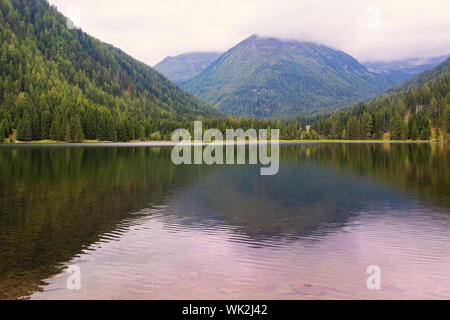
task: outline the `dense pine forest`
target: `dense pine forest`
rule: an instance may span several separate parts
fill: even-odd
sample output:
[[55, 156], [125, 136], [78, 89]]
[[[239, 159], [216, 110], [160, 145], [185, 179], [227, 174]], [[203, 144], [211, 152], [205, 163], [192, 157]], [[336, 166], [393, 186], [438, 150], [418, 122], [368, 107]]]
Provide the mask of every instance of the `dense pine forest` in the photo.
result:
[[78, 142], [89, 140], [114, 141], [147, 140], [170, 140], [173, 130], [177, 128], [192, 128], [194, 118], [203, 120], [203, 128], [218, 128], [222, 130], [229, 128], [280, 128], [282, 139], [336, 139], [449, 140], [450, 126], [449, 59], [408, 82], [377, 98], [345, 108], [331, 114], [306, 118], [301, 116], [284, 119], [257, 119], [228, 116], [222, 114], [199, 99], [182, 90], [154, 69], [130, 57], [120, 50], [102, 42], [77, 29], [68, 29], [66, 18], [44, 0], [0, 0], [0, 142], [48, 140]]
[[438, 78], [442, 74], [450, 73], [450, 60], [448, 57], [438, 65], [422, 72], [412, 78], [405, 81], [397, 85], [388, 91], [391, 92], [395, 92], [402, 91], [420, 86], [422, 86], [427, 82], [434, 79]]
[[408, 140], [450, 140], [450, 73], [444, 72], [435, 79], [428, 81], [424, 85], [402, 91], [384, 95], [370, 101], [361, 103], [349, 109], [337, 112], [331, 116], [321, 117], [313, 122], [311, 129], [323, 138], [332, 139], [343, 139], [358, 140], [375, 139]]
[[72, 30], [68, 28], [66, 18], [44, 0], [0, 0], [0, 138], [9, 137], [17, 128], [17, 139], [24, 141], [46, 139], [77, 141], [84, 139], [117, 140], [125, 141], [134, 139], [159, 138], [177, 127], [180, 121], [193, 119], [198, 116], [214, 116], [218, 113], [198, 99], [180, 89], [155, 70], [135, 60], [121, 51], [95, 39], [78, 29]]

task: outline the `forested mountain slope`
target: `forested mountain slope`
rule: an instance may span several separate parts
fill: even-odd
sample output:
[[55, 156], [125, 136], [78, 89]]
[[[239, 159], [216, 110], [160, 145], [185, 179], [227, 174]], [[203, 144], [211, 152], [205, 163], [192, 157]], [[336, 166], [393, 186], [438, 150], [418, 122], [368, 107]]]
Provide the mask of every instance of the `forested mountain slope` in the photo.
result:
[[450, 72], [450, 58], [448, 58], [438, 65], [425, 71], [410, 79], [406, 81], [401, 83], [390, 90], [393, 91], [401, 91], [410, 88], [412, 88], [423, 85], [430, 80], [438, 78], [441, 75]]
[[421, 73], [412, 81], [408, 81], [400, 86], [404, 90], [387, 93], [371, 100], [337, 112], [329, 116], [320, 117], [312, 124], [311, 129], [318, 135], [331, 139], [378, 139], [389, 138], [393, 140], [450, 140], [450, 73], [448, 69], [448, 59], [440, 65], [432, 70]]
[[79, 141], [83, 138], [106, 140], [124, 140], [170, 137], [172, 130], [179, 126], [180, 121], [186, 121], [198, 116], [213, 116], [219, 113], [203, 102], [182, 90], [154, 69], [134, 59], [123, 52], [90, 36], [78, 29], [72, 30], [68, 28], [66, 18], [44, 0], [0, 0], [0, 138], [8, 137], [16, 128], [18, 140], [30, 140], [49, 139], [72, 141]]
[[273, 38], [265, 38], [253, 35], [226, 52], [211, 65], [197, 76], [180, 84], [183, 88], [208, 102], [222, 111], [233, 115], [263, 117], [291, 116], [299, 113], [308, 114], [357, 101], [382, 92], [394, 84], [388, 77], [370, 72], [353, 58], [343, 52], [321, 45], [308, 42], [290, 41]]

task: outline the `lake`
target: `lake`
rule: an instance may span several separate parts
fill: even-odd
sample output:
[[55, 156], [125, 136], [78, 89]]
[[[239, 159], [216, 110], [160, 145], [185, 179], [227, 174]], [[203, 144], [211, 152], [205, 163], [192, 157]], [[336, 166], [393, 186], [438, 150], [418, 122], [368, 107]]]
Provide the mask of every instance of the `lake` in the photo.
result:
[[[173, 165], [170, 158], [171, 148], [166, 146], [123, 145], [5, 145], [0, 147], [0, 299], [358, 299], [450, 299], [450, 144], [313, 143], [281, 145], [279, 174], [272, 176], [261, 176], [257, 165]], [[79, 267], [81, 289], [68, 290], [66, 268], [72, 265]], [[367, 268], [374, 265], [379, 267], [381, 288], [369, 291]]]

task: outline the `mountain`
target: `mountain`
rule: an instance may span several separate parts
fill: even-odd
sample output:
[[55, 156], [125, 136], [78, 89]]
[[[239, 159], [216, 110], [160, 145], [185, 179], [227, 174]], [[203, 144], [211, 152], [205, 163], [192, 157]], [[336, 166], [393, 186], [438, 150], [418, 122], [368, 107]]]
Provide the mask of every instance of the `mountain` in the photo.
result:
[[390, 61], [383, 61], [373, 62], [369, 61], [361, 63], [370, 71], [383, 74], [387, 76], [391, 79], [396, 82], [401, 82], [411, 78], [416, 75], [426, 70], [438, 65], [449, 57], [450, 55], [441, 56], [429, 58], [411, 58], [402, 60]]
[[169, 79], [177, 83], [190, 79], [194, 77], [200, 73], [207, 67], [217, 59], [222, 53], [216, 52], [191, 52], [171, 57], [167, 57], [162, 61], [153, 67], [167, 77]]
[[382, 92], [395, 83], [384, 76], [370, 72], [356, 60], [347, 54], [322, 45], [309, 42], [290, 41], [253, 35], [229, 50], [216, 60], [196, 77], [180, 83], [181, 87], [208, 102], [222, 111], [233, 115], [259, 117], [283, 117], [300, 113], [309, 114], [360, 100]]
[[78, 29], [69, 29], [67, 19], [45, 0], [0, 0], [0, 136], [10, 136], [17, 128], [17, 136], [19, 140], [53, 139], [58, 140], [79, 141], [83, 138], [89, 139], [112, 140], [154, 139], [169, 138], [172, 131], [182, 123], [200, 116], [216, 116], [218, 112], [199, 99], [186, 92], [152, 68], [134, 59], [119, 49], [98, 40]]
[[338, 111], [328, 116], [320, 116], [312, 123], [311, 128], [315, 135], [332, 139], [384, 139], [389, 138], [393, 140], [430, 140], [450, 141], [450, 57], [438, 66], [423, 72], [412, 79], [406, 81], [384, 94], [372, 99]]
[[448, 58], [438, 65], [421, 73], [414, 77], [398, 85], [391, 89], [390, 91], [400, 91], [415, 87], [422, 86], [426, 83], [431, 80], [436, 79], [445, 74], [450, 73], [450, 58]]

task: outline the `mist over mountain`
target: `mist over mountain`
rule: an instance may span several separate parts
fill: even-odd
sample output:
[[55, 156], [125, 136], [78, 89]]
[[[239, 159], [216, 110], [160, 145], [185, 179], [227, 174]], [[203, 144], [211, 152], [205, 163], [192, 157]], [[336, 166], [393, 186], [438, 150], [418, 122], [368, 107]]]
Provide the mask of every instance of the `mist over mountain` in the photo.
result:
[[317, 136], [333, 139], [359, 139], [424, 140], [450, 141], [450, 58], [447, 58], [444, 62], [396, 86], [387, 92], [374, 98], [334, 112], [329, 115], [320, 115], [311, 126]]
[[259, 117], [283, 117], [301, 113], [308, 114], [330, 109], [367, 98], [384, 91], [396, 83], [384, 75], [370, 72], [354, 58], [345, 53], [320, 44], [262, 37], [253, 35], [230, 49], [194, 78], [179, 83], [183, 88], [222, 111], [233, 115]]
[[438, 65], [427, 70], [421, 73], [410, 79], [399, 84], [389, 91], [400, 91], [418, 87], [423, 85], [431, 80], [435, 80], [443, 75], [450, 73], [450, 58], [448, 58]]
[[396, 82], [401, 82], [411, 78], [416, 75], [426, 70], [438, 65], [449, 57], [450, 55], [443, 55], [443, 56], [424, 58], [419, 57], [406, 59], [402, 60], [388, 61], [381, 61], [375, 62], [367, 61], [362, 63], [369, 71], [383, 74], [387, 76], [391, 79]]
[[164, 75], [169, 79], [177, 83], [183, 81], [190, 79], [194, 77], [200, 73], [207, 67], [217, 59], [222, 53], [216, 52], [191, 52], [171, 57], [167, 57], [153, 67]]

